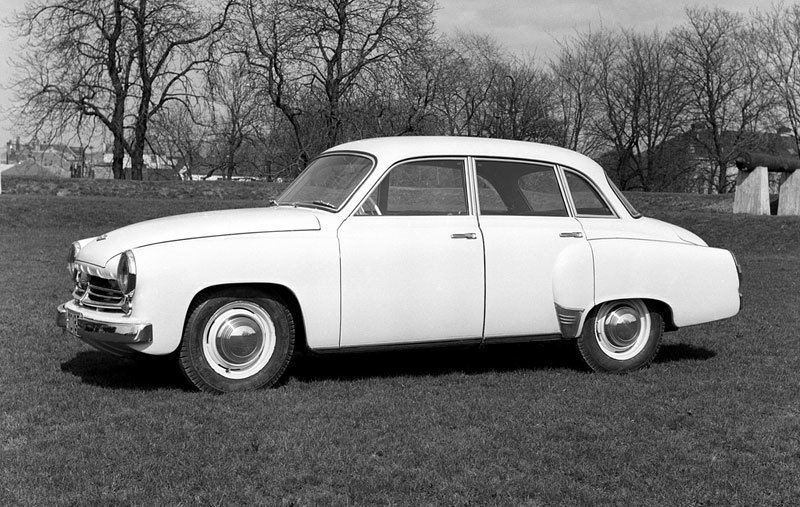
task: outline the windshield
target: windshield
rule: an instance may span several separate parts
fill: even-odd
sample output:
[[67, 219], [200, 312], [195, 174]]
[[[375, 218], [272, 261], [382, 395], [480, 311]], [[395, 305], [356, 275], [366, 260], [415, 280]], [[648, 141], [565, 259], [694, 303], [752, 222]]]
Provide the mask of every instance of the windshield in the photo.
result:
[[334, 211], [338, 211], [369, 172], [373, 165], [373, 161], [365, 156], [350, 154], [335, 154], [323, 156], [314, 160], [286, 190], [277, 200], [277, 204], [312, 207]]
[[631, 215], [634, 218], [639, 218], [643, 215], [638, 211], [634, 207], [623, 194], [607, 174], [606, 173], [606, 178], [608, 182], [615, 194], [620, 200], [626, 209]]

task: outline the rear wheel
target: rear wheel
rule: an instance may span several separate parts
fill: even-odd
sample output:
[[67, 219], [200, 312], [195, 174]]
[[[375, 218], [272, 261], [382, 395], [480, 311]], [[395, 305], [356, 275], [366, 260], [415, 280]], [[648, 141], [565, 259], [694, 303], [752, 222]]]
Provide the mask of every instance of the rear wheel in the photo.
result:
[[292, 314], [280, 298], [269, 294], [240, 289], [234, 289], [216, 293], [201, 300], [190, 310], [180, 349], [180, 364], [185, 375], [198, 389], [211, 392], [224, 392], [250, 390], [273, 385], [279, 381], [287, 369], [293, 353], [295, 335]]
[[591, 311], [576, 344], [586, 364], [594, 371], [622, 373], [638, 370], [649, 365], [659, 349], [664, 325], [661, 315], [649, 309], [645, 303], [639, 299], [605, 302]]

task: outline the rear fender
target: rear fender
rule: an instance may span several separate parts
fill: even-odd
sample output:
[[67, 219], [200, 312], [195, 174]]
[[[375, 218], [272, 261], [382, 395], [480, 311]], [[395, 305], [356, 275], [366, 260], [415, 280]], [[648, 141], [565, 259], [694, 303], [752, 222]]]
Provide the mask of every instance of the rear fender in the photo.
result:
[[624, 239], [591, 240], [595, 272], [595, 302], [638, 298], [661, 302], [671, 309], [673, 325], [680, 327], [723, 319], [735, 315], [739, 309], [739, 277], [733, 256], [726, 250], [682, 243]]
[[587, 313], [594, 305], [595, 280], [593, 254], [589, 242], [580, 241], [564, 249], [557, 258], [554, 265], [553, 278], [553, 297], [561, 334], [566, 338], [574, 338], [580, 334], [583, 322]]

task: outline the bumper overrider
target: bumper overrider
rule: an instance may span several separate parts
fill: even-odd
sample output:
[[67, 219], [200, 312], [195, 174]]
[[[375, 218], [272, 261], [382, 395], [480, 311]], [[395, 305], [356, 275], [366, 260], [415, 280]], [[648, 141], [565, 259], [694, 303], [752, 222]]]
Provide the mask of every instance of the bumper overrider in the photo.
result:
[[95, 348], [119, 355], [126, 355], [136, 352], [132, 345], [145, 345], [152, 342], [152, 325], [148, 323], [133, 323], [99, 320], [86, 316], [80, 311], [66, 307], [71, 303], [65, 303], [57, 307], [56, 324], [69, 333], [77, 337]]

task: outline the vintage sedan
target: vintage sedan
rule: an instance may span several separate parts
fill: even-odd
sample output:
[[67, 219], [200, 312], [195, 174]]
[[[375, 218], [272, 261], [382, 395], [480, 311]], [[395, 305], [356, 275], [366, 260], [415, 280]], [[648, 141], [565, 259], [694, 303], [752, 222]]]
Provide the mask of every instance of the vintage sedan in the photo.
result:
[[731, 317], [740, 309], [740, 269], [731, 251], [709, 247], [698, 236], [677, 226], [641, 216], [594, 161], [572, 151], [536, 143], [459, 137], [403, 137], [355, 141], [331, 148], [314, 160], [277, 200], [262, 208], [196, 213], [148, 221], [75, 242], [69, 249], [68, 267], [74, 283], [73, 298], [58, 308], [57, 324], [94, 347], [117, 354], [175, 355], [186, 377], [200, 390], [222, 392], [271, 386], [281, 379], [297, 349], [321, 352], [404, 346], [487, 344], [506, 341], [573, 340], [590, 369], [606, 372], [629, 372], [649, 365], [658, 351], [663, 331]]

